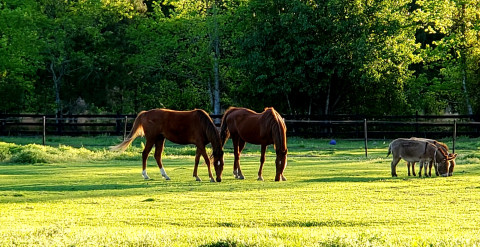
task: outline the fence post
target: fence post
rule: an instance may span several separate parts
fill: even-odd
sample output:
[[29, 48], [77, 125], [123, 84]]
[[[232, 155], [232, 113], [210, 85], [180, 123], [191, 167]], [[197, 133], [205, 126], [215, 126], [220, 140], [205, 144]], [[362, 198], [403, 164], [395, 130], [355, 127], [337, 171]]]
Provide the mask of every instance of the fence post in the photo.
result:
[[124, 127], [123, 136], [123, 140], [127, 139], [126, 138], [127, 128], [127, 124], [128, 116], [125, 116]]
[[367, 119], [364, 119], [364, 136], [365, 142], [364, 140], [365, 146], [365, 156], [367, 159], [368, 155], [368, 148], [367, 139], [368, 141], [367, 134]]
[[453, 135], [453, 139], [452, 143], [453, 141], [452, 153], [455, 153], [455, 146], [457, 131], [457, 126], [456, 119], [454, 119], [454, 124]]
[[46, 116], [43, 116], [43, 133], [42, 140], [43, 146], [45, 146], [46, 136]]

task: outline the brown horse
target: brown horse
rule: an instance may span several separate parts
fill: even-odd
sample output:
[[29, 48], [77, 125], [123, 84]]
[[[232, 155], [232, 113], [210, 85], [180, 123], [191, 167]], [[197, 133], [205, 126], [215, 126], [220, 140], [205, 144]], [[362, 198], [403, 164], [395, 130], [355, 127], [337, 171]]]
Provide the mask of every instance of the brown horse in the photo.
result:
[[205, 147], [208, 143], [212, 144], [214, 164], [216, 175], [216, 181], [220, 183], [224, 164], [223, 155], [223, 146], [220, 138], [220, 134], [209, 115], [204, 111], [199, 109], [188, 111], [177, 111], [165, 109], [155, 109], [147, 111], [143, 111], [139, 113], [135, 120], [131, 131], [127, 139], [118, 145], [110, 149], [115, 150], [125, 150], [137, 136], [144, 135], [146, 139], [146, 143], [142, 155], [142, 174], [145, 179], [149, 179], [146, 170], [148, 155], [154, 145], [156, 146], [154, 156], [162, 175], [166, 180], [170, 180], [163, 167], [162, 160], [162, 153], [164, 148], [165, 138], [177, 144], [195, 144], [197, 148], [196, 150], [195, 163], [193, 174], [197, 181], [202, 181], [197, 175], [197, 171], [200, 155], [203, 156], [207, 166], [210, 179], [211, 182], [215, 182], [210, 167], [210, 160], [207, 155]]
[[282, 174], [287, 164], [287, 150], [286, 127], [283, 119], [278, 112], [271, 108], [267, 108], [261, 113], [257, 113], [249, 109], [230, 107], [225, 113], [222, 119], [221, 128], [221, 140], [224, 145], [231, 135], [234, 147], [234, 176], [239, 179], [244, 179], [240, 166], [240, 155], [247, 142], [252, 144], [261, 145], [261, 150], [260, 167], [258, 173], [258, 179], [263, 181], [262, 172], [263, 166], [265, 159], [265, 152], [268, 145], [274, 144], [276, 152], [276, 172], [275, 181], [287, 180]]

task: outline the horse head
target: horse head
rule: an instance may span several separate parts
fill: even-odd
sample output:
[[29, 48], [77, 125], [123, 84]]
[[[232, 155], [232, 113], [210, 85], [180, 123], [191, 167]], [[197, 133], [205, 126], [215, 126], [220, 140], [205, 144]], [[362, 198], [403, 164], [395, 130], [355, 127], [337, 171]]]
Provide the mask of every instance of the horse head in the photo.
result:
[[213, 163], [216, 175], [216, 180], [217, 182], [221, 182], [222, 180], [222, 176], [224, 165], [224, 154], [223, 150], [219, 150], [219, 151], [213, 153]]
[[[287, 164], [287, 157], [288, 149], [284, 149], [286, 150], [277, 150], [276, 153], [276, 159], [275, 163], [278, 168], [285, 168]], [[284, 170], [282, 169], [281, 169], [282, 171]]]

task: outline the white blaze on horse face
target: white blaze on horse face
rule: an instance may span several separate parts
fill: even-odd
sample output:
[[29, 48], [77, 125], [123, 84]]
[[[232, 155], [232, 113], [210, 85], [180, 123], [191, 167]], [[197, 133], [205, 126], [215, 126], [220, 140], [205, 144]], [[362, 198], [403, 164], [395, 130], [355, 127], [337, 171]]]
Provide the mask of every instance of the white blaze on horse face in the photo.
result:
[[217, 163], [217, 166], [220, 166], [221, 162], [219, 160]]

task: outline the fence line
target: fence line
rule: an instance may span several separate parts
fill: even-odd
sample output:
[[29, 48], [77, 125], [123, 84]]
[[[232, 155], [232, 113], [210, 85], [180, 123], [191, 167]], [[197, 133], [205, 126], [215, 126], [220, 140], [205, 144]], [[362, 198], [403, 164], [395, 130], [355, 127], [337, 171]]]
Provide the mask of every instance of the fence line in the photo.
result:
[[[326, 116], [292, 116], [286, 115], [285, 120], [289, 136], [295, 136], [317, 138], [348, 138], [365, 139], [368, 133], [368, 138], [390, 138], [414, 136], [421, 137], [438, 138], [458, 136], [480, 137], [480, 122], [474, 120], [480, 117], [469, 115], [447, 116], [388, 116], [364, 118], [356, 115]], [[115, 114], [105, 115], [64, 115], [58, 117], [54, 115], [20, 114], [0, 114], [0, 136], [17, 135], [67, 135], [114, 135], [126, 137], [132, 125], [136, 115]], [[222, 115], [211, 115], [212, 118], [221, 119]]]

